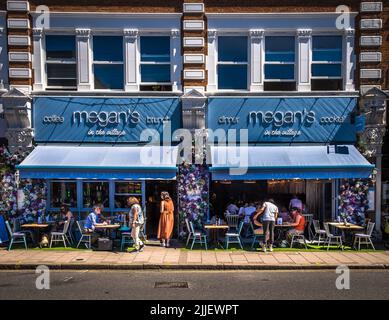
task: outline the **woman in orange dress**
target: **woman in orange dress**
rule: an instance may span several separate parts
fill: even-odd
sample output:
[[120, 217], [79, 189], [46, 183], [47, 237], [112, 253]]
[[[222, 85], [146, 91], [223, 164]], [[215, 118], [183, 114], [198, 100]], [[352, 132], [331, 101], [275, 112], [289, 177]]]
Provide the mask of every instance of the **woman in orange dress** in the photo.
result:
[[170, 237], [171, 239], [174, 223], [174, 205], [172, 200], [168, 192], [161, 192], [161, 202], [160, 213], [161, 213], [159, 221], [158, 232], [158, 238], [161, 242], [161, 246], [165, 247], [169, 247], [170, 243]]

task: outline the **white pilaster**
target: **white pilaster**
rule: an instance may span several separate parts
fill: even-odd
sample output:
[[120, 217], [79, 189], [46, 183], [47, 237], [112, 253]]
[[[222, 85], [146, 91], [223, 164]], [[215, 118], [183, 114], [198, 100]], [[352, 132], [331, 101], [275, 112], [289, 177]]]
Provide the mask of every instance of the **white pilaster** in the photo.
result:
[[212, 92], [217, 90], [217, 40], [216, 42], [217, 35], [217, 31], [215, 30], [208, 30], [208, 53], [206, 67], [208, 71], [208, 78], [207, 91]]
[[264, 80], [264, 30], [260, 29], [255, 30], [250, 30], [250, 91], [258, 92], [264, 90], [263, 84]]
[[34, 71], [34, 78], [33, 91], [44, 91], [46, 82], [45, 69], [45, 54], [43, 38], [43, 28], [35, 28], [32, 30], [33, 34], [33, 49], [34, 55], [33, 53], [32, 67]]
[[125, 75], [125, 91], [139, 91], [139, 80], [137, 64], [138, 58], [138, 43], [139, 33], [137, 29], [123, 29], [124, 37], [124, 53]]
[[355, 91], [355, 83], [354, 79], [355, 69], [355, 54], [354, 50], [355, 34], [355, 30], [350, 28], [345, 30], [343, 44], [343, 73], [344, 91]]
[[181, 44], [180, 31], [177, 29], [172, 29], [171, 32], [170, 45], [171, 55], [171, 73], [172, 91], [182, 91], [181, 76], [182, 67]]
[[76, 37], [77, 57], [77, 61], [78, 91], [88, 91], [93, 89], [92, 81], [92, 72], [91, 49], [91, 29], [76, 29]]
[[311, 91], [311, 58], [312, 36], [312, 29], [297, 29], [297, 48], [298, 46], [297, 55], [297, 91]]

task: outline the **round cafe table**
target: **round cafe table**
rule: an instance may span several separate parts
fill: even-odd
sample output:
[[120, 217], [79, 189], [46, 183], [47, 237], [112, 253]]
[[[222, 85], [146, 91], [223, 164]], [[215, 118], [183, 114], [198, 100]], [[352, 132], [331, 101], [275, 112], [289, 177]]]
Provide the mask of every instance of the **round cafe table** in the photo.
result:
[[[119, 224], [96, 224], [95, 227], [95, 229], [99, 230], [103, 230], [107, 237], [113, 240], [112, 236], [112, 232], [120, 228], [122, 226]], [[114, 246], [113, 244], [112, 248], [112, 250]], [[114, 240], [113, 243], [114, 245]]]

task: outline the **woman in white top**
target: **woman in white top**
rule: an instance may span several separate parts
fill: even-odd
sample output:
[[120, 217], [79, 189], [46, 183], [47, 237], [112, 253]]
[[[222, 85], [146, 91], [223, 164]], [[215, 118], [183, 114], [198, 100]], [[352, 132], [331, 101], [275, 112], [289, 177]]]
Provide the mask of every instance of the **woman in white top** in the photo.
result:
[[274, 235], [275, 222], [277, 218], [278, 214], [278, 207], [274, 203], [274, 199], [268, 199], [256, 213], [253, 219], [256, 221], [259, 215], [263, 214], [262, 222], [263, 228], [263, 232], [265, 236], [265, 242], [263, 246], [263, 251], [266, 252], [266, 246], [268, 246], [271, 253], [273, 251]]

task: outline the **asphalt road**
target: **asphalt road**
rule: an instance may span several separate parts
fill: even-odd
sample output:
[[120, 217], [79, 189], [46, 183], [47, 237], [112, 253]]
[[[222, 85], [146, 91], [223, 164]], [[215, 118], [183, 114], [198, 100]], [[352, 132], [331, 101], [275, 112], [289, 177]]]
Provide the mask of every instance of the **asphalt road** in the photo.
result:
[[[13, 299], [163, 299], [171, 300], [192, 299], [216, 300], [221, 299], [246, 300], [253, 299], [257, 300], [272, 299], [389, 299], [389, 270], [350, 270], [350, 290], [337, 290], [335, 283], [336, 279], [339, 275], [331, 271], [206, 271], [83, 271], [50, 271], [50, 290], [37, 290], [35, 284], [38, 275], [33, 271], [0, 271], [0, 300]], [[171, 282], [187, 282], [188, 288], [165, 288], [166, 285], [171, 286]], [[161, 283], [162, 288], [155, 288], [156, 283]]]

